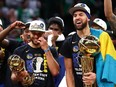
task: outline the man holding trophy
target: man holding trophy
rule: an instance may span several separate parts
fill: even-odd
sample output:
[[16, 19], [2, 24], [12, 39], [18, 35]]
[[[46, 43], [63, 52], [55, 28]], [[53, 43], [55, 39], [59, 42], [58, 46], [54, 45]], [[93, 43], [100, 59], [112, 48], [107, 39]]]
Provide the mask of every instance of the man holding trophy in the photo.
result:
[[[49, 46], [45, 38], [44, 39], [45, 29], [45, 23], [41, 20], [35, 20], [31, 22], [29, 26], [30, 37], [30, 41], [29, 43], [19, 47], [15, 49], [14, 53], [13, 54], [9, 59], [9, 61], [8, 63], [12, 72], [11, 77], [12, 81], [16, 84], [13, 84], [14, 87], [47, 87], [55, 87], [54, 82], [54, 81], [53, 77], [57, 75], [58, 75], [59, 71], [59, 65], [57, 61], [58, 61], [58, 54], [55, 48]], [[13, 72], [14, 71], [16, 72]]]
[[115, 72], [116, 68], [116, 52], [112, 43], [110, 36], [105, 32], [101, 30], [97, 30], [89, 27], [89, 23], [91, 15], [90, 14], [90, 10], [88, 6], [86, 4], [82, 3], [77, 3], [75, 6], [69, 9], [69, 13], [73, 16], [73, 21], [76, 31], [76, 33], [67, 38], [64, 42], [61, 49], [60, 53], [65, 57], [64, 62], [65, 62], [66, 74], [66, 80], [68, 87], [98, 87], [114, 87], [115, 83], [116, 85], [116, 79], [115, 81], [116, 76]]

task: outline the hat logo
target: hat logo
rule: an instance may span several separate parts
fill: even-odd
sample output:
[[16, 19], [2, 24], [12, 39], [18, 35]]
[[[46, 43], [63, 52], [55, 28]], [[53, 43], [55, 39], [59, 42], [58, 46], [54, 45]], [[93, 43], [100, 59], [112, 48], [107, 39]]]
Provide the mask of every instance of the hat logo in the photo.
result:
[[78, 4], [73, 7], [84, 7], [85, 9], [85, 4], [81, 3], [82, 4]]
[[82, 3], [80, 6], [83, 7], [85, 7], [85, 4]]
[[42, 24], [41, 22], [40, 27], [43, 28], [44, 26], [43, 22]]
[[41, 29], [43, 30], [44, 24], [42, 23], [39, 25], [36, 23], [32, 25], [31, 28], [32, 29], [38, 29], [36, 30]]
[[99, 22], [101, 20], [96, 20], [96, 22]]

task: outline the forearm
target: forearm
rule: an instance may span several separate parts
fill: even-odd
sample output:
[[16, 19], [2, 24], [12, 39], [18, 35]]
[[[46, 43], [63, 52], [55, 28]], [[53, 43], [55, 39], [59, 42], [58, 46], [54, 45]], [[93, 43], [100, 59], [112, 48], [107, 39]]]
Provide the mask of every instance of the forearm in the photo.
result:
[[70, 87], [75, 87], [74, 73], [73, 72], [72, 59], [70, 58], [64, 58], [65, 67], [66, 71], [66, 78], [67, 86]]
[[12, 29], [12, 26], [11, 25], [9, 26], [5, 29], [0, 32], [0, 43], [4, 38], [5, 40], [5, 38]]
[[110, 24], [111, 29], [113, 30], [114, 34], [116, 34], [116, 16], [113, 12], [112, 5], [112, 1], [110, 0], [104, 0], [104, 12], [107, 19]]
[[110, 0], [104, 0], [104, 12], [107, 19], [111, 19], [113, 14], [112, 5], [112, 1]]
[[50, 50], [47, 52], [45, 52], [46, 57], [48, 66], [53, 76], [55, 76], [59, 74], [59, 65], [55, 59], [54, 59], [52, 54]]
[[11, 24], [5, 29], [0, 32], [0, 41], [2, 41], [12, 29], [24, 29], [25, 28], [25, 24], [20, 21], [15, 21], [15, 22]]
[[67, 87], [75, 87], [75, 83], [73, 73], [68, 71], [66, 71], [66, 79]]

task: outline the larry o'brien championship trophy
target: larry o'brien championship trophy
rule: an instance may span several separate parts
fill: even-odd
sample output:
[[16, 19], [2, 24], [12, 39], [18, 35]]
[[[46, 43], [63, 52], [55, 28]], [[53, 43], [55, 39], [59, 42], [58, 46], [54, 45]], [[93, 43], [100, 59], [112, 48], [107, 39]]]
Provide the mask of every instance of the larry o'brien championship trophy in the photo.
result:
[[[100, 52], [100, 43], [98, 38], [92, 35], [88, 35], [90, 36], [87, 36], [83, 38], [81, 38], [78, 45], [79, 45], [79, 49], [80, 53], [82, 53], [81, 63], [82, 67], [82, 73], [92, 72], [93, 70], [94, 65], [93, 67], [94, 63], [94, 56], [98, 53]], [[92, 85], [84, 85], [84, 87], [92, 87]]]
[[22, 85], [26, 87], [32, 84], [33, 84], [34, 80], [34, 77], [32, 73], [32, 76], [29, 72], [28, 74], [25, 68], [25, 61], [24, 60], [19, 57], [21, 56], [15, 55], [11, 55], [8, 60], [8, 64], [9, 66], [11, 71], [17, 73], [17, 75], [21, 75], [20, 79], [21, 78], [22, 78], [21, 81], [18, 82], [21, 82]]

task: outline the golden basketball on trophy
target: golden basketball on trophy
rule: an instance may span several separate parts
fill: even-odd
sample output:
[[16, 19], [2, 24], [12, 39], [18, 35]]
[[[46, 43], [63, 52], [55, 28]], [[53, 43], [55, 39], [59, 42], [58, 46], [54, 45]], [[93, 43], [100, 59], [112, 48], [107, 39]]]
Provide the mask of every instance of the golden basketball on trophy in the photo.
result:
[[[79, 50], [82, 55], [81, 61], [82, 69], [82, 73], [92, 72], [93, 71], [94, 63], [94, 56], [98, 53], [100, 52], [100, 42], [98, 38], [92, 35], [88, 35], [90, 36], [87, 36], [83, 38], [81, 38], [78, 45], [79, 45]], [[92, 87], [92, 85], [88, 85], [90, 86], [83, 86], [86, 87]]]
[[85, 37], [84, 37], [80, 39], [79, 44], [79, 49], [82, 54], [88, 56], [88, 55], [93, 56], [100, 52], [100, 42], [98, 38], [92, 35], [90, 35]]
[[[16, 72], [18, 76], [19, 74], [21, 78], [21, 81], [19, 82], [21, 82], [23, 86], [28, 86], [32, 84], [33, 84], [34, 80], [34, 78], [33, 74], [28, 73], [25, 68], [25, 61], [24, 60], [19, 57], [21, 56], [15, 55], [11, 55], [8, 60], [8, 64], [10, 69], [12, 72]], [[17, 77], [17, 79], [18, 79], [18, 78]]]
[[23, 59], [22, 59], [17, 55], [11, 55], [8, 60], [8, 64], [9, 66], [11, 71], [14, 71], [19, 72], [23, 70], [24, 70], [25, 66], [25, 63]]

